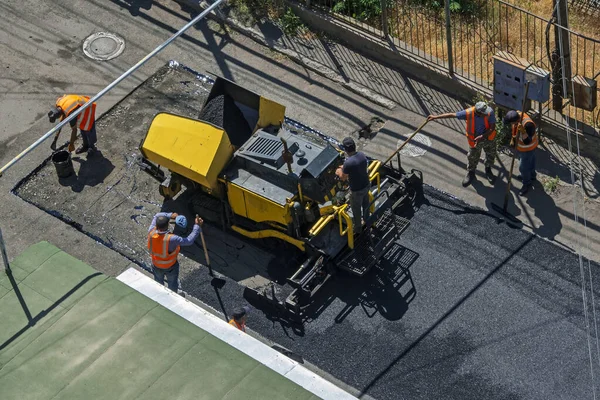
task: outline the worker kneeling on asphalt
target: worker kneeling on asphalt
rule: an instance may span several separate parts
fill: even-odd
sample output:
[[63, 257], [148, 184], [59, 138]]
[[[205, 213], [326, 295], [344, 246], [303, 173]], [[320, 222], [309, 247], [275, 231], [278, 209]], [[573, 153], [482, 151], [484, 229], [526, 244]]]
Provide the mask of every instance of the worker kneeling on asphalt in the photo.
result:
[[[75, 151], [76, 155], [86, 152], [90, 155], [96, 151], [95, 146], [97, 139], [95, 124], [95, 117], [96, 103], [93, 103], [75, 118], [69, 122], [72, 130], [68, 148], [69, 152]], [[50, 123], [54, 123], [58, 118], [62, 121], [86, 103], [91, 98], [84, 96], [69, 94], [61, 97], [57, 99], [55, 106], [48, 114]], [[77, 122], [79, 122], [83, 144], [76, 151], [74, 144], [77, 137]], [[51, 146], [51, 150], [56, 150], [56, 144], [61, 131], [60, 129], [56, 134]]]
[[368, 175], [368, 163], [366, 155], [361, 152], [356, 152], [356, 143], [352, 138], [348, 137], [342, 141], [342, 146], [347, 155], [344, 164], [337, 169], [336, 174], [340, 179], [344, 181], [348, 180], [350, 189], [350, 204], [353, 215], [353, 227], [355, 235], [361, 233], [362, 229], [361, 217], [366, 222], [370, 214], [370, 202], [369, 197], [370, 183]]
[[203, 222], [202, 218], [196, 217], [195, 224], [191, 233], [185, 238], [173, 234], [169, 232], [169, 223], [170, 219], [175, 219], [177, 225], [183, 228], [187, 228], [187, 222], [186, 218], [175, 213], [167, 213], [163, 212], [155, 215], [149, 229], [148, 238], [148, 248], [151, 254], [154, 279], [162, 285], [166, 277], [168, 288], [177, 293], [179, 286], [178, 275], [179, 277], [179, 264], [177, 259], [181, 246], [191, 246], [200, 233]]
[[485, 166], [486, 177], [490, 183], [494, 184], [495, 178], [492, 170], [497, 154], [496, 144], [494, 140], [496, 133], [495, 127], [496, 123], [495, 114], [492, 108], [488, 106], [486, 102], [478, 102], [475, 106], [455, 113], [450, 113], [438, 115], [429, 115], [428, 120], [455, 118], [466, 121], [466, 134], [469, 146], [468, 156], [467, 173], [462, 182], [463, 187], [467, 187], [475, 177], [475, 171], [480, 159], [482, 148], [486, 155]]
[[233, 317], [229, 322], [229, 324], [246, 333], [246, 326], [247, 316], [250, 310], [250, 308], [246, 306], [239, 308], [235, 310], [232, 316]]
[[519, 194], [521, 196], [525, 195], [530, 189], [533, 183], [536, 179], [536, 171], [535, 166], [536, 162], [535, 151], [538, 145], [538, 138], [536, 130], [536, 125], [532, 119], [525, 113], [523, 113], [521, 122], [521, 111], [511, 110], [504, 116], [504, 124], [511, 124], [512, 130], [512, 145], [516, 144], [515, 148], [519, 156], [520, 162], [519, 166], [520, 176], [518, 178], [523, 184]]

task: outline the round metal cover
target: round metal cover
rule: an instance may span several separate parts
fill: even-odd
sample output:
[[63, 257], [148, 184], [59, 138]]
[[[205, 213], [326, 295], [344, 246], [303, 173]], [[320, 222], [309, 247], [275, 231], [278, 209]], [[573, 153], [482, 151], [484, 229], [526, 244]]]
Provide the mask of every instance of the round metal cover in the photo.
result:
[[[423, 134], [417, 133], [413, 138], [400, 152], [401, 156], [402, 155], [413, 157], [418, 157], [424, 155], [427, 151], [430, 146], [431, 146], [431, 142], [429, 138]], [[397, 146], [399, 147], [405, 140], [399, 140]]]
[[94, 60], [105, 61], [113, 59], [120, 55], [123, 51], [125, 46], [124, 40], [114, 34], [105, 32], [99, 32], [93, 34], [86, 39], [83, 44], [83, 51], [85, 55]]

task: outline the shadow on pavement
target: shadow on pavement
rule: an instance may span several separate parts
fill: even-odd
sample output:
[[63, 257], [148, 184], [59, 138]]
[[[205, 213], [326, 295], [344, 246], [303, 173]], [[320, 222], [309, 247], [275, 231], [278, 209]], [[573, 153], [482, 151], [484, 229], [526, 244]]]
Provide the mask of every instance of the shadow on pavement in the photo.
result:
[[468, 292], [451, 307], [436, 321], [415, 340], [401, 353], [385, 368], [370, 381], [361, 391], [361, 395], [366, 393], [382, 378], [393, 368], [395, 364], [401, 361], [405, 357], [428, 336], [432, 332], [450, 316], [466, 301], [476, 292], [491, 278], [497, 273], [516, 255], [534, 239], [534, 235], [530, 235], [527, 239], [506, 258], [499, 263], [481, 280]]
[[76, 156], [72, 158], [73, 162], [79, 163], [78, 171], [66, 178], [59, 178], [59, 183], [63, 186], [70, 186], [73, 192], [80, 192], [87, 186], [95, 186], [104, 182], [114, 169], [115, 168], [111, 161], [104, 157], [101, 151], [97, 150], [94, 154], [87, 156]]
[[30, 313], [25, 301], [9, 268], [8, 267], [6, 273], [22, 307], [28, 319], [28, 325], [25, 326], [0, 345], [0, 352], [17, 339], [28, 330], [34, 326], [57, 307], [94, 277], [102, 275], [102, 273], [98, 272], [89, 275], [63, 295], [55, 302], [35, 316], [33, 317]]
[[132, 16], [136, 16], [140, 15], [140, 9], [149, 10], [151, 9], [153, 2], [153, 0], [124, 0], [124, 2], [129, 5], [126, 7]]

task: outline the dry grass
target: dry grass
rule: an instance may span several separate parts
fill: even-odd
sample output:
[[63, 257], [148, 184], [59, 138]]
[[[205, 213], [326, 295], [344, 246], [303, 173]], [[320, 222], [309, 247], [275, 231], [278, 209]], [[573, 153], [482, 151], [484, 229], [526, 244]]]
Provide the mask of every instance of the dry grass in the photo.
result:
[[[598, 39], [600, 39], [600, 24], [598, 24], [598, 17], [600, 14], [600, 9], [595, 9], [576, 4], [569, 6], [569, 28], [584, 35]], [[546, 19], [551, 18], [555, 0], [509, 0], [508, 2], [529, 11], [534, 14]], [[583, 0], [580, 4], [584, 4]]]
[[[493, 78], [493, 56], [499, 51], [507, 51], [544, 69], [552, 70], [546, 48], [546, 22], [515, 9], [504, 6], [499, 10], [496, 2], [488, 2], [487, 15], [481, 15], [473, 19], [466, 19], [454, 15], [452, 19], [452, 28], [454, 65], [461, 75], [468, 76], [477, 83], [490, 85]], [[430, 55], [443, 62], [447, 62], [445, 25], [442, 16], [423, 9], [419, 10], [400, 5], [391, 15], [393, 35], [403, 42], [426, 53], [426, 57]], [[572, 34], [571, 39], [572, 70], [574, 74], [582, 75], [590, 78], [600, 71], [600, 45]], [[600, 24], [594, 21], [592, 16], [572, 9], [570, 15], [571, 29], [590, 37], [600, 36]], [[552, 11], [552, 0], [514, 0], [513, 4], [528, 10], [544, 19], [550, 19]], [[596, 113], [570, 108], [566, 108], [570, 116], [596, 127]], [[550, 29], [549, 48], [554, 49], [554, 30]], [[497, 8], [490, 8], [489, 4], [495, 4]], [[505, 26], [508, 18], [509, 25]]]

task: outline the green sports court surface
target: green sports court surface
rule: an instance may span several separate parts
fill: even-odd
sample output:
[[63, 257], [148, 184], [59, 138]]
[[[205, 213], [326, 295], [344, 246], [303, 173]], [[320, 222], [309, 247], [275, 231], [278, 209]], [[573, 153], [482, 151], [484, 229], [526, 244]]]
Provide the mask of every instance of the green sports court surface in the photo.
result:
[[11, 275], [0, 271], [0, 396], [3, 400], [18, 399], [287, 399], [317, 399], [316, 395], [164, 307], [118, 280], [104, 275], [47, 242], [40, 242], [30, 247], [11, 262]]

